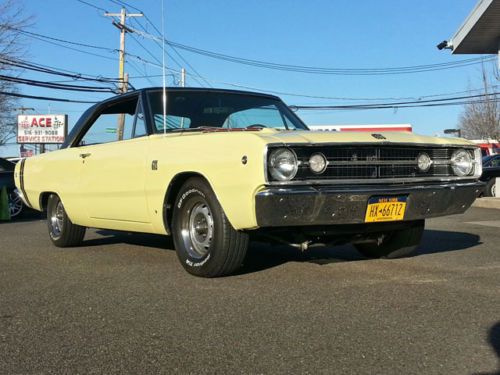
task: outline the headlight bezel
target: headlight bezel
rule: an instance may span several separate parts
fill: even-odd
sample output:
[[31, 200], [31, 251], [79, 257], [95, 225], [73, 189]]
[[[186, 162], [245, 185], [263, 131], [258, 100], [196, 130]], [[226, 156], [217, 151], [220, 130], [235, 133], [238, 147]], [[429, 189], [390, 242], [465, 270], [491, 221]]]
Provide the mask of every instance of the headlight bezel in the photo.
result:
[[480, 147], [476, 147], [473, 151], [474, 157], [474, 177], [477, 178], [481, 177], [483, 171], [482, 160], [482, 156], [481, 149]]
[[[290, 148], [286, 147], [277, 147], [279, 148], [270, 149], [268, 153], [267, 160], [267, 168], [268, 178], [276, 182], [287, 182], [293, 180], [297, 173], [299, 165], [297, 156], [294, 150]], [[293, 161], [292, 165], [293, 164], [289, 174], [283, 173], [287, 170], [279, 170], [275, 164], [276, 156], [280, 153], [289, 153], [289, 155]]]
[[475, 153], [471, 152], [473, 150], [469, 150], [461, 148], [454, 151], [453, 152], [450, 159], [451, 167], [454, 174], [458, 177], [463, 177], [474, 176], [475, 172], [476, 162]]

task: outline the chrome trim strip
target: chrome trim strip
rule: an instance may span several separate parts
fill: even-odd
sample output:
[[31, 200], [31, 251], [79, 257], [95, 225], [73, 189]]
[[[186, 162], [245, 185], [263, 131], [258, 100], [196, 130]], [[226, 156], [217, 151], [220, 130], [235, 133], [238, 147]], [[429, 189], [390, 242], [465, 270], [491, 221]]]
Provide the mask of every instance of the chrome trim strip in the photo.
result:
[[430, 177], [424, 178], [398, 178], [376, 179], [343, 179], [301, 180], [282, 182], [272, 181], [267, 184], [273, 186], [321, 185], [337, 185], [356, 184], [361, 185], [380, 184], [384, 184], [388, 183], [397, 185], [398, 184], [402, 185], [411, 183], [430, 182], [459, 182], [461, 181], [468, 182], [474, 179], [472, 175], [467, 178], [461, 177], [445, 177], [441, 178], [434, 176]]
[[265, 183], [269, 183], [269, 177], [268, 164], [269, 148], [267, 144], [266, 144], [263, 151], [264, 171], [264, 177]]
[[[415, 160], [401, 160], [391, 161], [387, 160], [375, 161], [367, 161], [369, 160], [364, 161], [360, 160], [354, 161], [337, 161], [327, 160], [328, 165], [337, 166], [347, 165], [350, 166], [375, 165], [418, 165], [418, 162]], [[450, 165], [452, 161], [446, 160], [432, 160], [433, 164], [438, 165]], [[309, 161], [303, 161], [298, 165], [309, 165]]]
[[413, 191], [430, 190], [442, 188], [450, 188], [471, 187], [482, 188], [485, 184], [476, 180], [463, 181], [463, 182], [441, 183], [421, 185], [400, 185], [396, 184], [385, 186], [374, 186], [369, 184], [350, 187], [342, 186], [338, 186], [335, 184], [329, 184], [329, 186], [322, 185], [321, 188], [315, 189], [317, 188], [311, 186], [295, 187], [284, 187], [268, 186], [262, 190], [256, 193], [256, 196], [262, 196], [290, 194], [306, 194], [326, 191], [329, 192], [333, 191], [341, 193], [350, 193], [355, 194], [360, 192], [364, 192], [377, 195], [382, 191], [391, 194], [395, 191], [399, 192], [409, 190]]
[[306, 147], [312, 147], [335, 146], [343, 147], [358, 146], [371, 146], [375, 147], [384, 146], [392, 146], [396, 147], [401, 146], [424, 147], [449, 148], [477, 149], [480, 147], [473, 144], [468, 145], [460, 144], [443, 144], [421, 143], [399, 142], [383, 141], [379, 142], [375, 141], [373, 142], [354, 142], [342, 143], [338, 142], [316, 143], [298, 143], [300, 142], [292, 143], [284, 143], [286, 142], [278, 143], [276, 142], [267, 144], [268, 147], [291, 147], [295, 146]]

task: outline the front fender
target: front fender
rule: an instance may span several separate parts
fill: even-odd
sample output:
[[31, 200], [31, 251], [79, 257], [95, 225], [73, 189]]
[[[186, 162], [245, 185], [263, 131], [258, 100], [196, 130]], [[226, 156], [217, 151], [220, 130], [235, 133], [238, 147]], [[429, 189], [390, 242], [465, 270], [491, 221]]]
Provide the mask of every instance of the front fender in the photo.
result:
[[257, 228], [257, 221], [255, 211], [255, 194], [264, 187], [265, 182], [264, 163], [264, 156], [266, 148], [265, 142], [252, 134], [244, 133], [207, 133], [205, 134], [177, 134], [152, 136], [148, 157], [148, 162], [151, 166], [146, 175], [146, 193], [153, 226], [158, 233], [166, 233], [163, 211], [166, 203], [165, 198], [168, 194], [168, 187], [177, 176], [188, 172], [203, 176], [211, 186], [232, 226], [238, 230]]

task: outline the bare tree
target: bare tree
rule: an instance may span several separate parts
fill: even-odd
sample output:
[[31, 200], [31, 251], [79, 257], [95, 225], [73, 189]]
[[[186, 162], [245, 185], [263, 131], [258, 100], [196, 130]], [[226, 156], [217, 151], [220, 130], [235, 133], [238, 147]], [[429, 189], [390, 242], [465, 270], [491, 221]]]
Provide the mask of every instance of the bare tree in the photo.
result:
[[[17, 0], [0, 0], [0, 74], [5, 75], [9, 75], [16, 74], [16, 69], [6, 62], [20, 58], [25, 53], [25, 48], [22, 42], [21, 30], [28, 26], [31, 18], [24, 16], [22, 8]], [[15, 109], [17, 102], [17, 98], [8, 94], [16, 93], [16, 88], [13, 83], [0, 79], [0, 146], [6, 143], [15, 137], [16, 127], [16, 122]]]
[[486, 96], [480, 99], [475, 98], [465, 105], [464, 110], [459, 119], [459, 127], [464, 137], [470, 139], [500, 139], [500, 95], [497, 94], [491, 81], [496, 82], [497, 78], [496, 66], [492, 69], [492, 74], [489, 74], [483, 64], [482, 75], [483, 92]]

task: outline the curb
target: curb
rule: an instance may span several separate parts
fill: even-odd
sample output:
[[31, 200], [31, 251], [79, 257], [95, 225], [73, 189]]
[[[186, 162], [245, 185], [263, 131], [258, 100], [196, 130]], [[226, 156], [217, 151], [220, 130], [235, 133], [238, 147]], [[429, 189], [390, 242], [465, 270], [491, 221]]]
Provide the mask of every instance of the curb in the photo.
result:
[[500, 197], [483, 197], [475, 200], [475, 201], [472, 205], [472, 207], [489, 208], [496, 209], [500, 209]]

